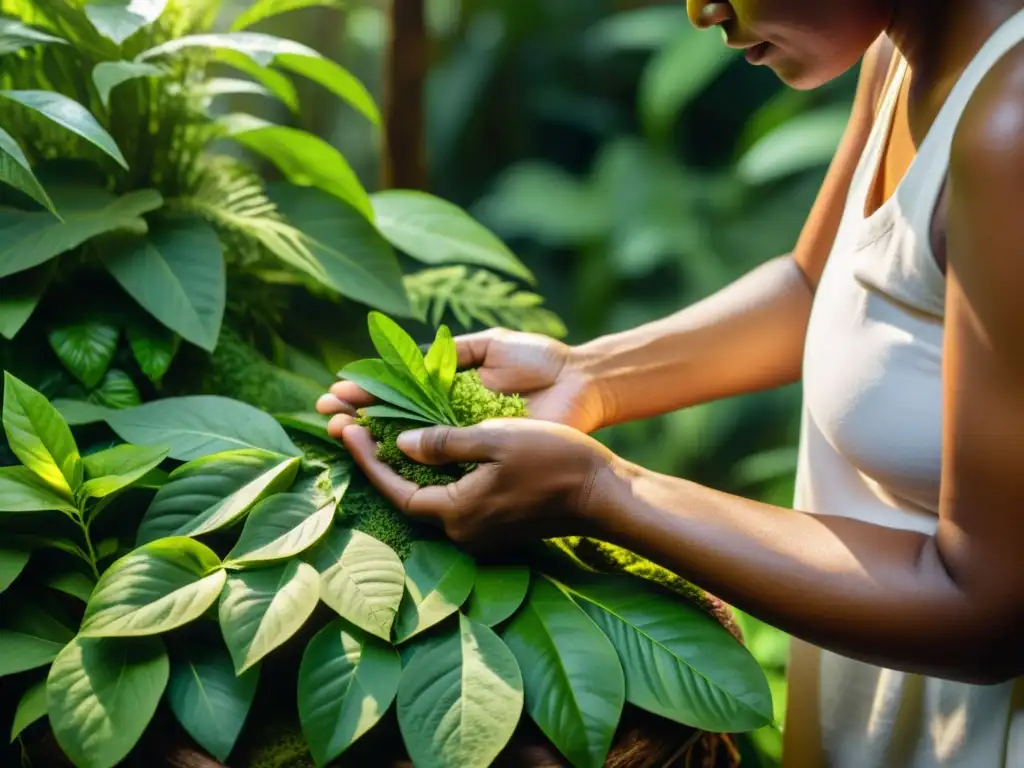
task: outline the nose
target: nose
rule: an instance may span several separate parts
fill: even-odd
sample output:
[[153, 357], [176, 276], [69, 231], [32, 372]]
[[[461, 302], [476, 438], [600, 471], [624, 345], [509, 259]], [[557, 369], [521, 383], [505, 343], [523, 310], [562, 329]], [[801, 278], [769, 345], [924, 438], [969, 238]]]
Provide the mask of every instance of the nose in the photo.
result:
[[704, 30], [725, 24], [733, 18], [733, 12], [729, 2], [706, 2], [702, 0], [688, 0], [688, 14], [692, 24], [699, 29]]

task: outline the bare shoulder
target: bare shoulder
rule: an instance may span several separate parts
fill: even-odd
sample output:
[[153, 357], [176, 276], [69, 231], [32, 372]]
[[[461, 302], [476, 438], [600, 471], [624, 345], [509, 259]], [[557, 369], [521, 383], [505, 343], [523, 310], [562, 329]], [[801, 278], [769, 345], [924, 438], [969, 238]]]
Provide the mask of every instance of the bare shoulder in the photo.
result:
[[1008, 191], [1006, 185], [1019, 190], [1017, 194], [1024, 194], [1024, 114], [1024, 41], [1006, 54], [986, 75], [974, 93], [962, 116], [954, 138], [950, 163], [950, 173], [954, 185], [962, 185], [973, 193], [1004, 194]]

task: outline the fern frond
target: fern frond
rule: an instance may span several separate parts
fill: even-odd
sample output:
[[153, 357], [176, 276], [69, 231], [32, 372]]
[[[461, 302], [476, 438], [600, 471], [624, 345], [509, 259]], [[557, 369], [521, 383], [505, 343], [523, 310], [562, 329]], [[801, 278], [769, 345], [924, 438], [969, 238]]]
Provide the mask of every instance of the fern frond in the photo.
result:
[[448, 310], [464, 328], [469, 329], [476, 322], [483, 325], [504, 327], [524, 331], [539, 333], [558, 338], [564, 337], [567, 332], [562, 320], [552, 311], [542, 306], [543, 297], [529, 291], [517, 290], [518, 286], [489, 271], [480, 269], [471, 273], [464, 265], [427, 269], [403, 277], [413, 310], [422, 321], [438, 326]]

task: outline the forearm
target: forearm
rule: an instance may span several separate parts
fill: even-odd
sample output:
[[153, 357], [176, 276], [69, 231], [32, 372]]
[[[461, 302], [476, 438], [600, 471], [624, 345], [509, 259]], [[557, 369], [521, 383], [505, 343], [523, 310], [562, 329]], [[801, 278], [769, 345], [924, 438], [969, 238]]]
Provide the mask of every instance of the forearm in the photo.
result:
[[969, 593], [947, 572], [934, 538], [836, 517], [812, 515], [747, 500], [621, 463], [595, 486], [590, 507], [597, 524], [595, 535], [629, 549], [668, 568], [737, 607], [797, 637], [830, 650], [880, 666], [974, 682], [993, 682], [1021, 674], [1022, 655], [1018, 639], [1020, 615], [1008, 620], [999, 600]]
[[580, 367], [592, 377], [601, 393], [607, 417], [605, 426], [652, 416], [704, 402], [794, 382], [799, 377], [803, 345], [813, 295], [803, 275], [791, 257], [787, 256], [772, 260], [708, 298], [669, 317], [622, 333], [605, 336], [576, 349]]

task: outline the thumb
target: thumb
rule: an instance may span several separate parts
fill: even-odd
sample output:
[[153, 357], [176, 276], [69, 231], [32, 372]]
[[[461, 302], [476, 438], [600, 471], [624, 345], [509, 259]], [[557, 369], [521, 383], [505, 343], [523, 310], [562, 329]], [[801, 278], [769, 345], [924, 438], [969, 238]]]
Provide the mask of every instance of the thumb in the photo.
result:
[[425, 464], [439, 465], [464, 462], [488, 461], [494, 458], [496, 446], [488, 430], [476, 427], [459, 428], [455, 427], [442, 426], [430, 428], [409, 430], [400, 434], [397, 439], [397, 447], [414, 461]]

